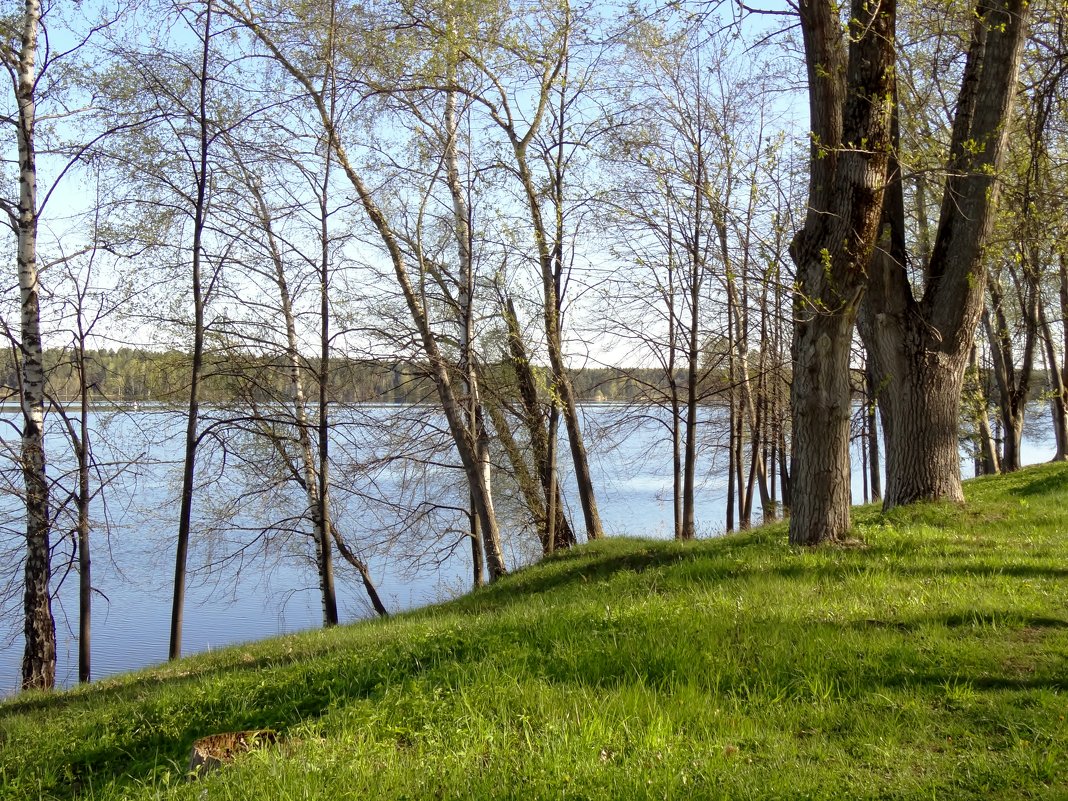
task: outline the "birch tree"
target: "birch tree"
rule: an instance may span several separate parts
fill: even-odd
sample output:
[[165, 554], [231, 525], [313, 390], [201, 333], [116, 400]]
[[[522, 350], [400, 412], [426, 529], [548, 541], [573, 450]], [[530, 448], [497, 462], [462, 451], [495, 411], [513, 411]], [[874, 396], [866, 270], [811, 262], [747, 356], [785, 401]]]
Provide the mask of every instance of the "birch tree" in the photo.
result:
[[49, 584], [51, 569], [49, 491], [44, 440], [45, 383], [41, 320], [41, 291], [37, 252], [39, 223], [36, 124], [38, 42], [42, 18], [40, 0], [26, 0], [21, 14], [7, 35], [16, 44], [12, 53], [5, 52], [4, 62], [9, 75], [17, 109], [12, 116], [16, 136], [19, 171], [18, 202], [7, 211], [14, 216], [17, 235], [16, 262], [21, 303], [19, 357], [20, 396], [22, 415], [22, 470], [25, 489], [26, 531], [25, 586], [24, 591], [25, 647], [22, 665], [22, 689], [50, 689], [55, 683], [56, 639]]

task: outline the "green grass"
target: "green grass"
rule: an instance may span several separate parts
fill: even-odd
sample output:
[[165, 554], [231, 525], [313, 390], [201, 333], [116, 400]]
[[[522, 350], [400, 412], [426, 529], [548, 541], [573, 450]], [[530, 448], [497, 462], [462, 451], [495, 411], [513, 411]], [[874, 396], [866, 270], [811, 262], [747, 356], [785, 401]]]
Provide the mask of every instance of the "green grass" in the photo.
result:
[[[729, 798], [733, 799], [878, 798], [1067, 798], [1068, 782], [1068, 466], [1045, 465], [1007, 477], [968, 482], [968, 506], [924, 505], [882, 514], [874, 507], [855, 510], [855, 533], [864, 547], [792, 550], [781, 524], [738, 536], [687, 544], [615, 539], [562, 554], [457, 601], [384, 621], [295, 635], [206, 655], [64, 693], [23, 695], [0, 706], [0, 798], [188, 799], [425, 798]], [[283, 742], [194, 782], [182, 781], [191, 742], [208, 733], [263, 727], [277, 729]]]

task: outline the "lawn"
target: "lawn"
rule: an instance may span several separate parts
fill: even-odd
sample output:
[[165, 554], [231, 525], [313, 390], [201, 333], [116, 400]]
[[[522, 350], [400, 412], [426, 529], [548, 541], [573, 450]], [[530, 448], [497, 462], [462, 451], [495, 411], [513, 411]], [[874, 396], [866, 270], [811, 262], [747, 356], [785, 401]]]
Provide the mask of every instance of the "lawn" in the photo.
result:
[[[854, 546], [808, 550], [789, 548], [782, 524], [694, 544], [616, 538], [562, 553], [459, 600], [390, 619], [278, 638], [189, 659], [67, 692], [23, 695], [0, 705], [0, 798], [184, 799], [705, 798], [757, 799], [854, 798], [1066, 798], [1068, 787], [1068, 465], [1043, 465], [1009, 476], [967, 482], [968, 505], [920, 505], [883, 515], [875, 506], [855, 509]], [[185, 777], [192, 742], [205, 734], [271, 728], [278, 740], [192, 782]]]

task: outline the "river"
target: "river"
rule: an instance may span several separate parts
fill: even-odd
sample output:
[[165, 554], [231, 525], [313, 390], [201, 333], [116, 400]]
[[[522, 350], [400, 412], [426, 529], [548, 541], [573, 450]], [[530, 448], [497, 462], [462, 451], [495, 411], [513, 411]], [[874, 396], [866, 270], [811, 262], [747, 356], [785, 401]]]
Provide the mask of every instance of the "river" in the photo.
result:
[[[197, 472], [199, 482], [184, 625], [183, 653], [189, 654], [320, 625], [322, 616], [309, 539], [291, 529], [301, 503], [292, 486], [279, 490], [269, 453], [251, 437], [208, 438]], [[425, 407], [367, 406], [346, 409], [331, 446], [338, 457], [333, 474], [336, 519], [366, 558], [388, 609], [400, 611], [456, 596], [470, 587], [470, 551], [458, 535], [461, 477], [441, 464], [451, 459], [433, 412]], [[150, 407], [92, 416], [101, 477], [109, 482], [93, 505], [93, 679], [162, 662], [167, 654], [180, 464], [182, 417], [172, 409]], [[609, 535], [672, 536], [671, 459], [663, 425], [648, 417], [620, 423], [622, 407], [590, 404], [583, 409], [603, 526]], [[22, 648], [19, 587], [21, 524], [17, 469], [1, 473], [9, 485], [0, 498], [0, 590], [5, 590], [0, 629], [0, 697], [18, 689]], [[696, 507], [699, 536], [715, 536], [724, 530], [726, 484], [723, 410], [708, 408], [701, 449]], [[66, 687], [77, 681], [77, 573], [67, 572], [54, 598], [58, 652], [57, 683]], [[372, 612], [355, 573], [339, 563], [337, 587], [342, 622], [366, 618]], [[1027, 464], [1049, 459], [1053, 448], [1044, 407], [1034, 407], [1024, 453]], [[537, 552], [530, 534], [505, 540], [506, 558], [510, 566], [531, 562]], [[60, 572], [73, 555], [68, 518], [58, 520], [54, 565]], [[53, 454], [65, 451], [55, 420], [49, 432], [50, 476], [60, 478], [66, 465]], [[566, 440], [561, 432], [562, 471], [567, 502], [577, 505], [566, 457]], [[223, 410], [214, 410], [207, 422], [232, 430]], [[860, 502], [861, 477], [854, 470], [854, 501]], [[501, 516], [510, 514], [506, 496], [498, 503]], [[582, 521], [576, 507], [571, 519]]]

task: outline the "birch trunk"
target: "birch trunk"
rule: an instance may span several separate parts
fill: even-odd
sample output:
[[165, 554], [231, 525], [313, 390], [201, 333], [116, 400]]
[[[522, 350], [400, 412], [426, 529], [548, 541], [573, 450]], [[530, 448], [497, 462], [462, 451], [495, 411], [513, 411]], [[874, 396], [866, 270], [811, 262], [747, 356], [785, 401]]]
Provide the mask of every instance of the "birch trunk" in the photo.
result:
[[[489, 439], [480, 393], [478, 373], [474, 355], [475, 280], [472, 250], [470, 212], [460, 175], [458, 150], [459, 124], [456, 108], [457, 93], [450, 89], [445, 95], [445, 136], [444, 161], [446, 169], [446, 180], [452, 200], [453, 230], [460, 270], [458, 306], [460, 315], [459, 326], [460, 371], [466, 395], [468, 425], [471, 437], [476, 444], [476, 455], [486, 488], [491, 487], [491, 469]], [[502, 572], [495, 572], [505, 564], [498, 530], [472, 525], [472, 535], [481, 534], [481, 543], [490, 571], [490, 580], [498, 578]], [[447, 83], [451, 85], [453, 67], [451, 63]]]
[[270, 213], [257, 180], [244, 168], [245, 183], [253, 199], [259, 224], [265, 235], [272, 262], [286, 336], [286, 364], [293, 397], [293, 415], [300, 457], [300, 471], [309, 515], [312, 525], [324, 626], [329, 627], [339, 623], [334, 582], [329, 510], [322, 502], [325, 486], [321, 486], [311, 436], [296, 328], [296, 322], [283, 257], [276, 238]]
[[22, 664], [22, 689], [51, 689], [55, 684], [56, 638], [49, 583], [51, 574], [49, 493], [44, 445], [44, 402], [45, 382], [40, 313], [40, 289], [37, 258], [38, 209], [35, 137], [36, 117], [35, 96], [37, 48], [41, 9], [39, 0], [26, 0], [23, 12], [16, 73], [17, 127], [17, 145], [19, 162], [19, 181], [17, 263], [21, 305], [21, 401], [23, 420], [21, 443], [22, 471], [25, 489], [26, 545], [24, 600], [25, 649]]

